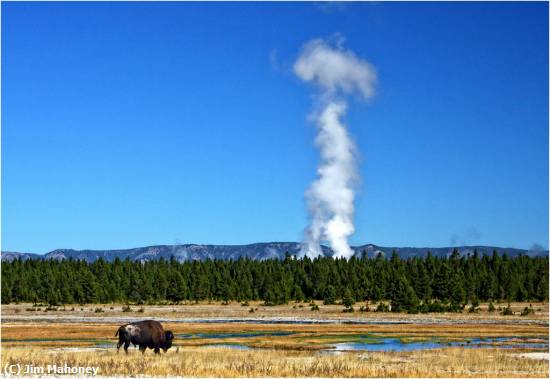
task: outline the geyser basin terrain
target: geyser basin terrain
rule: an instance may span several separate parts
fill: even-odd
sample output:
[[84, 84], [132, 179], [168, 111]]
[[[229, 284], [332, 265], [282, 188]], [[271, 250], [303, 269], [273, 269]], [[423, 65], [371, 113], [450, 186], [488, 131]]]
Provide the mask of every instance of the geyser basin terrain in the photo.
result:
[[[85, 311], [56, 311], [37, 313], [28, 311], [29, 304], [3, 306], [2, 341], [2, 365], [13, 362], [40, 364], [52, 359], [78, 361], [99, 366], [102, 375], [203, 376], [208, 377], [293, 376], [389, 376], [409, 376], [410, 369], [418, 374], [448, 376], [448, 367], [454, 367], [456, 376], [479, 376], [474, 373], [489, 370], [499, 376], [543, 376], [548, 374], [548, 361], [531, 359], [532, 355], [547, 351], [548, 314], [543, 312], [525, 317], [505, 317], [488, 313], [476, 314], [436, 314], [422, 315], [361, 313], [343, 314], [340, 306], [324, 306], [312, 317], [311, 310], [287, 305], [264, 307], [257, 303], [249, 305], [258, 308], [253, 321], [247, 321], [248, 308], [236, 303], [223, 306], [219, 303], [145, 307], [143, 312], [121, 312], [121, 305], [103, 306], [105, 312], [95, 314], [93, 306], [84, 306]], [[141, 318], [165, 319], [164, 325], [178, 335], [174, 348], [160, 358], [149, 352], [142, 356], [137, 349], [130, 349], [130, 355], [116, 354], [114, 333], [119, 325]], [[512, 304], [515, 310], [522, 309], [525, 304]], [[543, 305], [534, 303], [536, 310]]]

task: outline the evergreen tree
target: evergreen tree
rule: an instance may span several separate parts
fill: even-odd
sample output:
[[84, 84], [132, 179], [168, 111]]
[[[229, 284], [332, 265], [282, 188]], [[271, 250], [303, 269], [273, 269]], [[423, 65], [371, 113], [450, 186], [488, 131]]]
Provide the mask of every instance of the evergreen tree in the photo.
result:
[[412, 287], [404, 275], [401, 272], [395, 279], [394, 284], [394, 288], [392, 292], [391, 303], [391, 308], [392, 312], [410, 311], [414, 312], [418, 309], [419, 302], [418, 298]]
[[325, 288], [325, 292], [323, 298], [324, 304], [327, 305], [335, 304], [336, 300], [336, 291], [334, 287], [335, 286], [330, 285]]
[[352, 295], [352, 292], [350, 291], [351, 290], [347, 288], [344, 290], [344, 294], [342, 299], [342, 303], [346, 308], [350, 308], [355, 304], [355, 300]]

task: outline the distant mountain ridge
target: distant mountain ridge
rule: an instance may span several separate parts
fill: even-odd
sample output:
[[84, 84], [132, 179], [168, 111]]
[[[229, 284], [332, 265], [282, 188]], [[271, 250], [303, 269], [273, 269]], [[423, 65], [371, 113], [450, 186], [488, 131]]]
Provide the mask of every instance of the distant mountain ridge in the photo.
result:
[[[301, 249], [301, 243], [293, 242], [269, 242], [244, 245], [200, 245], [194, 244], [172, 245], [163, 245], [116, 250], [86, 250], [58, 249], [43, 255], [30, 253], [8, 252], [1, 252], [1, 261], [11, 261], [15, 259], [45, 259], [49, 260], [78, 259], [93, 262], [101, 258], [106, 261], [112, 261], [117, 257], [123, 260], [127, 258], [133, 261], [149, 261], [163, 258], [169, 260], [172, 256], [179, 261], [215, 259], [230, 259], [235, 260], [242, 257], [256, 260], [277, 259], [283, 259], [286, 252], [292, 255], [298, 254]], [[461, 256], [471, 254], [476, 250], [481, 255], [491, 254], [494, 250], [501, 254], [505, 253], [512, 257], [522, 254], [529, 256], [548, 256], [548, 250], [531, 250], [511, 248], [505, 248], [490, 246], [466, 246], [433, 248], [399, 247], [384, 247], [371, 244], [352, 247], [356, 256], [360, 258], [365, 250], [368, 257], [372, 258], [379, 254], [389, 257], [394, 250], [401, 258], [424, 257], [430, 251], [433, 256], [442, 257], [449, 256], [455, 248]], [[331, 249], [326, 246], [321, 246], [325, 256], [331, 256]]]

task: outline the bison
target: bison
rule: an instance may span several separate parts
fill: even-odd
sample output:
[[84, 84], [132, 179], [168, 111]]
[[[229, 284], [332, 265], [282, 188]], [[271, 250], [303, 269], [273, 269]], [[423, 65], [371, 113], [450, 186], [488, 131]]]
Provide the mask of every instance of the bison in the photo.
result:
[[155, 354], [159, 354], [161, 349], [165, 352], [171, 347], [174, 336], [171, 331], [165, 331], [159, 322], [152, 320], [147, 320], [120, 326], [115, 335], [119, 337], [119, 340], [117, 344], [117, 354], [119, 351], [120, 346], [124, 345], [125, 352], [128, 353], [128, 348], [131, 342], [135, 346], [139, 346], [139, 349], [143, 354], [147, 348], [154, 349]]

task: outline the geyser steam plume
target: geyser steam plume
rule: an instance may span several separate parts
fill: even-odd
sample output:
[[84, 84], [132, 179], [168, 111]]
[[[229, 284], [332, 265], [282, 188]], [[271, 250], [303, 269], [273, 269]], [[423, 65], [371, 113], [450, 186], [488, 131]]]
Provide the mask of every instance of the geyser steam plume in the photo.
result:
[[356, 148], [342, 119], [345, 115], [347, 106], [345, 96], [355, 94], [365, 99], [373, 97], [376, 72], [369, 62], [356, 56], [352, 51], [344, 49], [341, 40], [333, 42], [315, 38], [304, 45], [293, 67], [296, 75], [304, 81], [313, 83], [318, 90], [319, 108], [313, 112], [312, 117], [318, 127], [318, 134], [315, 141], [320, 151], [321, 161], [317, 171], [318, 177], [305, 192], [311, 221], [306, 233], [305, 241], [300, 256], [316, 257], [322, 253], [320, 243], [327, 240], [336, 257], [350, 258], [354, 253], [348, 243], [348, 238], [354, 231], [353, 218], [354, 210], [355, 184], [358, 178], [356, 166]]

